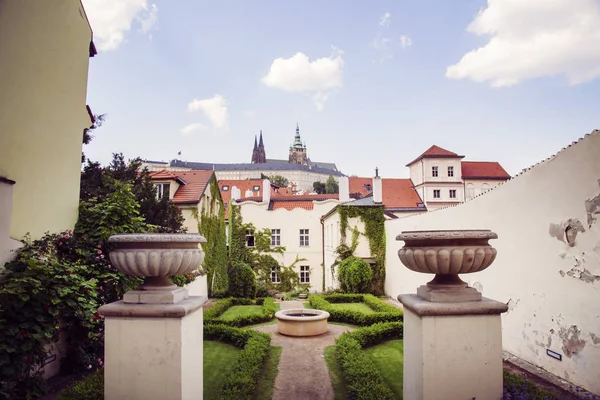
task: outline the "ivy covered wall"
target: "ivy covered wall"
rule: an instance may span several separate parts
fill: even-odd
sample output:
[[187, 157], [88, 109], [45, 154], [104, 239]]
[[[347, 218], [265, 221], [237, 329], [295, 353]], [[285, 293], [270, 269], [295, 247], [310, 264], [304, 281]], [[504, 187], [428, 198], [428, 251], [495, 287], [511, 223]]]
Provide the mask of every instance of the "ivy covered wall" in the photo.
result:
[[[384, 206], [366, 206], [338, 206], [338, 211], [340, 218], [340, 241], [343, 245], [347, 243], [346, 238], [349, 226], [348, 221], [351, 218], [359, 218], [364, 226], [364, 235], [368, 241], [371, 256], [375, 262], [372, 268], [373, 276], [368, 291], [376, 295], [383, 295], [385, 282], [385, 266], [386, 244]], [[357, 234], [353, 232], [352, 244], [350, 247], [356, 247]]]
[[218, 186], [216, 177], [214, 174], [209, 181], [209, 196], [207, 196], [207, 201], [203, 202], [200, 215], [194, 215], [198, 221], [198, 232], [208, 240], [202, 245], [205, 255], [203, 267], [207, 275], [207, 281], [209, 296], [224, 294], [227, 290], [228, 286], [227, 265], [227, 252], [225, 218], [225, 209]]

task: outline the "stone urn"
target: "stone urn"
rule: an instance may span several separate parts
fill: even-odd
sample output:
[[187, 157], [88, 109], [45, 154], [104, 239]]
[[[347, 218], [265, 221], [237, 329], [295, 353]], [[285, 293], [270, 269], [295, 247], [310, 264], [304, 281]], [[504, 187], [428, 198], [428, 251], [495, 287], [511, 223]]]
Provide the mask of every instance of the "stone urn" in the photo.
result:
[[497, 251], [488, 243], [489, 239], [497, 239], [497, 234], [489, 230], [434, 230], [430, 231], [404, 231], [395, 238], [406, 243], [398, 252], [400, 260], [408, 269], [422, 273], [435, 274], [434, 279], [417, 289], [417, 296], [432, 302], [456, 302], [481, 301], [482, 294], [460, 279], [459, 274], [479, 272], [490, 266], [496, 258]]
[[145, 277], [144, 282], [140, 287], [124, 294], [123, 299], [124, 303], [154, 303], [173, 304], [189, 297], [187, 289], [178, 287], [169, 280], [170, 276], [189, 273], [199, 268], [204, 258], [204, 252], [199, 244], [207, 242], [205, 238], [198, 234], [120, 234], [111, 236], [108, 240], [112, 248], [109, 254], [110, 260], [114, 267], [126, 275], [130, 276]]

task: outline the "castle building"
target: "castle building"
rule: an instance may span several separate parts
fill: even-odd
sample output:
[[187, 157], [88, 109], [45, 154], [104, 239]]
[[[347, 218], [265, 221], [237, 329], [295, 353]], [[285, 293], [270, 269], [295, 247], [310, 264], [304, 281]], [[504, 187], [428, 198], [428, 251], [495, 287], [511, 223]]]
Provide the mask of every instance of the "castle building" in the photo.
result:
[[254, 147], [252, 156], [251, 163], [257, 164], [261, 163], [265, 163], [267, 162], [262, 133], [261, 129], [260, 134], [259, 144], [257, 146], [257, 139], [255, 135]]
[[299, 127], [297, 123], [296, 131], [293, 144], [290, 146], [289, 153], [289, 157], [288, 162], [297, 164], [306, 165], [308, 164], [307, 149], [306, 144], [302, 143], [300, 135]]

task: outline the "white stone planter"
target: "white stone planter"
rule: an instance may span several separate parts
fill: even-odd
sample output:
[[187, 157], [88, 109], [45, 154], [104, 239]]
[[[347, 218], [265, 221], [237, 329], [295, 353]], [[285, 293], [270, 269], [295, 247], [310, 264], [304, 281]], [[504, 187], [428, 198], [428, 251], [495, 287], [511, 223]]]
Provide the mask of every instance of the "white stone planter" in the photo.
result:
[[497, 234], [488, 230], [447, 230], [443, 231], [405, 231], [395, 238], [405, 242], [404, 247], [399, 250], [398, 254], [401, 261], [408, 269], [422, 273], [436, 274], [434, 279], [417, 289], [418, 296], [430, 301], [443, 302], [472, 301], [481, 300], [481, 293], [470, 287], [459, 278], [458, 274], [472, 273], [484, 270], [492, 264], [496, 257], [497, 251], [488, 243], [489, 239], [497, 239]]
[[178, 288], [167, 278], [171, 276], [189, 273], [200, 267], [205, 255], [199, 244], [207, 242], [205, 238], [197, 234], [123, 234], [111, 236], [108, 241], [112, 246], [109, 256], [114, 267], [129, 276], [145, 277], [144, 283], [135, 291], [127, 292], [124, 296], [124, 301], [129, 303], [174, 303], [187, 297], [187, 290]]

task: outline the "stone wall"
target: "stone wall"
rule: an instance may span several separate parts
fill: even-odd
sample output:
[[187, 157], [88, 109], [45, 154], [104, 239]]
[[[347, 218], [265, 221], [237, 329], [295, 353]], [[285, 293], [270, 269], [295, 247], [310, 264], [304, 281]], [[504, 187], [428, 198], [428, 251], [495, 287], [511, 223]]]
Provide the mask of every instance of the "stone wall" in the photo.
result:
[[[489, 269], [473, 275], [463, 275], [462, 279], [482, 292], [485, 296], [508, 304], [510, 310], [502, 316], [503, 349], [513, 354], [596, 394], [600, 393], [600, 131], [596, 131], [490, 191], [460, 205], [387, 222], [386, 293], [394, 298], [400, 293], [414, 293], [417, 287], [429, 281], [434, 276], [415, 273], [405, 268], [398, 258], [397, 253], [404, 243], [395, 239], [396, 235], [406, 230], [451, 229], [492, 229], [500, 238], [490, 241], [498, 251], [497, 259]], [[547, 355], [547, 349], [563, 357], [560, 361]]]

